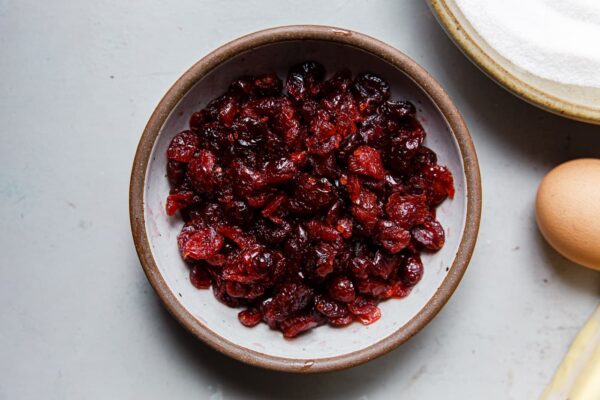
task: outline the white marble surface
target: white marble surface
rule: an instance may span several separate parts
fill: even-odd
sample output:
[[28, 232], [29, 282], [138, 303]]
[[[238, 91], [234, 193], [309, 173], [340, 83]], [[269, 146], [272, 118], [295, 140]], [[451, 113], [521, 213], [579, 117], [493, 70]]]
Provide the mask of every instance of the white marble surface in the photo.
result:
[[[600, 128], [559, 118], [528, 105], [498, 87], [467, 61], [447, 38], [421, 0], [369, 1], [175, 1], [65, 1], [0, 0], [0, 270], [0, 399], [158, 399], [163, 398], [256, 399], [269, 398], [388, 399], [394, 397], [428, 399], [534, 399], [552, 374], [575, 333], [600, 299], [600, 275], [571, 264], [549, 249], [536, 230], [532, 209], [536, 185], [546, 171], [561, 161], [583, 156], [600, 157]], [[465, 116], [479, 154], [484, 188], [484, 208], [479, 242], [470, 267], [459, 289], [439, 316], [417, 337], [387, 356], [351, 370], [315, 376], [299, 376], [274, 373], [239, 364], [198, 343], [165, 312], [140, 269], [130, 237], [127, 202], [130, 165], [140, 133], [156, 103], [178, 75], [208, 51], [236, 36], [266, 27], [295, 23], [331, 24], [358, 30], [386, 41], [413, 57], [442, 83]]]

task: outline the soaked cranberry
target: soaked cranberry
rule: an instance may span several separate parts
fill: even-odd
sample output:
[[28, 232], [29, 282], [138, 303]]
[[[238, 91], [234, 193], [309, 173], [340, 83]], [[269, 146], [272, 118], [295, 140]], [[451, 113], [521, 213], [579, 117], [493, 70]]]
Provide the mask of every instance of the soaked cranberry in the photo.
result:
[[191, 284], [200, 289], [212, 288], [215, 298], [229, 307], [245, 307], [237, 316], [241, 324], [251, 327], [263, 322], [289, 339], [323, 324], [341, 328], [355, 321], [368, 325], [382, 317], [377, 304], [387, 299], [406, 297], [421, 279], [424, 271], [420, 251], [438, 251], [444, 245], [444, 230], [435, 217], [435, 207], [455, 194], [452, 175], [447, 168], [438, 164], [435, 153], [423, 145], [426, 135], [413, 104], [407, 101], [391, 99], [390, 87], [384, 79], [371, 73], [363, 73], [354, 78], [348, 70], [342, 70], [325, 81], [325, 68], [317, 62], [307, 61], [290, 68], [285, 84], [275, 73], [241, 77], [232, 82], [227, 91], [190, 116], [189, 129], [176, 133], [167, 150], [167, 178], [172, 188], [166, 200], [166, 214], [179, 214], [185, 223], [177, 239], [180, 253], [189, 266]]
[[413, 286], [417, 284], [421, 279], [423, 275], [424, 270], [422, 262], [418, 255], [412, 255], [407, 257], [406, 261], [403, 266], [402, 270], [403, 278], [403, 282], [409, 286]]
[[282, 321], [302, 310], [311, 302], [314, 296], [314, 290], [305, 285], [294, 283], [286, 283], [280, 287], [276, 294], [266, 306], [264, 306], [263, 313], [264, 319], [268, 321]]
[[320, 313], [325, 316], [328, 321], [338, 321], [347, 318], [350, 314], [347, 305], [343, 303], [337, 302], [322, 295], [318, 295], [315, 299], [315, 309]]
[[391, 253], [394, 254], [398, 253], [409, 245], [411, 238], [410, 232], [404, 229], [398, 224], [391, 221], [380, 221], [378, 225], [378, 235], [377, 237], [382, 246]]
[[184, 181], [186, 174], [186, 164], [184, 163], [172, 160], [169, 160], [167, 164], [167, 175], [169, 183], [173, 187], [177, 187], [181, 185]]
[[280, 327], [284, 337], [287, 338], [293, 338], [297, 336], [301, 333], [309, 330], [319, 325], [318, 320], [312, 315], [301, 315], [299, 316], [293, 317], [281, 322]]
[[413, 228], [412, 233], [413, 239], [418, 243], [425, 247], [426, 249], [436, 251], [442, 248], [445, 241], [445, 236], [444, 231], [441, 225], [438, 221], [433, 220], [431, 221], [427, 221], [421, 225]]
[[332, 299], [342, 302], [346, 303], [353, 302], [355, 298], [355, 291], [353, 283], [349, 278], [345, 277], [336, 277], [329, 285], [328, 292]]
[[217, 254], [223, 245], [223, 237], [216, 232], [213, 228], [202, 228], [188, 236], [188, 237], [184, 239], [180, 246], [181, 253], [184, 259], [198, 260], [207, 259]]
[[190, 280], [193, 286], [199, 289], [208, 289], [211, 285], [211, 281], [210, 276], [207, 271], [203, 268], [199, 266], [194, 266], [190, 271]]
[[353, 91], [355, 94], [358, 101], [358, 106], [362, 113], [371, 113], [381, 104], [390, 97], [390, 89], [388, 83], [378, 76], [370, 73], [363, 73], [356, 78], [352, 86]]
[[394, 193], [389, 196], [385, 209], [390, 219], [404, 227], [409, 228], [415, 225], [422, 224], [428, 217], [430, 213], [426, 202], [427, 200], [425, 196], [421, 195], [403, 195], [400, 193]]
[[415, 117], [416, 111], [415, 106], [411, 103], [407, 101], [387, 101], [382, 107], [383, 113], [388, 116], [395, 119], [401, 119], [407, 116]]
[[254, 92], [260, 96], [273, 96], [278, 94], [282, 91], [283, 84], [280, 78], [274, 73], [270, 73], [268, 74], [262, 75], [255, 78], [254, 83]]
[[428, 165], [423, 168], [422, 173], [428, 184], [428, 191], [430, 199], [430, 204], [435, 205], [439, 204], [448, 197], [453, 198], [455, 192], [452, 175], [446, 167], [438, 165]]
[[371, 275], [382, 278], [387, 281], [393, 273], [397, 270], [401, 262], [400, 256], [388, 254], [388, 252], [378, 250], [372, 258], [369, 271]]
[[409, 295], [411, 291], [411, 287], [406, 285], [403, 281], [398, 281], [393, 284], [388, 293], [389, 297], [396, 298], [403, 298]]
[[261, 322], [262, 318], [262, 314], [258, 308], [250, 308], [239, 312], [238, 317], [239, 321], [244, 325], [248, 327], [252, 327], [256, 325]]
[[183, 131], [176, 135], [173, 139], [167, 151], [167, 157], [171, 160], [181, 162], [189, 162], [199, 147], [199, 139], [197, 135], [191, 131]]
[[211, 151], [205, 150], [201, 150], [196, 157], [192, 158], [189, 164], [187, 173], [190, 178], [195, 189], [199, 192], [213, 192], [215, 185], [218, 185], [221, 168], [216, 165], [216, 156]]
[[385, 172], [381, 159], [379, 151], [369, 146], [359, 146], [348, 159], [348, 171], [354, 173], [363, 175], [380, 180], [384, 178]]
[[290, 69], [287, 80], [286, 87], [288, 94], [296, 101], [300, 102], [316, 96], [320, 90], [319, 83], [323, 78], [325, 74], [325, 68], [320, 64], [313, 61], [308, 61], [297, 65]]
[[175, 214], [179, 210], [188, 206], [192, 204], [194, 199], [194, 193], [190, 191], [183, 191], [185, 192], [174, 193], [169, 195], [167, 199], [166, 206], [166, 210], [167, 214], [171, 216]]
[[380, 319], [381, 313], [375, 302], [364, 297], [357, 297], [355, 301], [349, 304], [348, 307], [350, 311], [358, 320], [360, 322], [365, 325], [368, 325]]

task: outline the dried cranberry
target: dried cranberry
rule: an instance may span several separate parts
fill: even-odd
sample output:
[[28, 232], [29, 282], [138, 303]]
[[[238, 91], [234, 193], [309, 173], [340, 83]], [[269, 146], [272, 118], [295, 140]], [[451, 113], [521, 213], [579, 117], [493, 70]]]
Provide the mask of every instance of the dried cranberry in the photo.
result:
[[210, 287], [211, 283], [210, 275], [208, 273], [205, 269], [197, 265], [190, 270], [190, 280], [193, 286], [199, 289], [206, 289]]
[[337, 223], [336, 227], [337, 231], [341, 234], [344, 239], [349, 239], [352, 235], [353, 229], [352, 220], [349, 218], [341, 218]]
[[190, 267], [190, 282], [197, 288], [212, 288], [215, 298], [230, 307], [245, 306], [237, 317], [244, 326], [254, 326], [262, 321], [289, 339], [324, 323], [337, 327], [350, 324], [356, 320], [368, 325], [380, 318], [379, 301], [407, 296], [424, 274], [420, 251], [436, 251], [444, 244], [444, 231], [435, 218], [437, 205], [455, 193], [451, 171], [438, 164], [436, 153], [423, 145], [426, 135], [412, 103], [402, 100], [390, 100], [390, 87], [385, 80], [368, 72], [353, 78], [346, 68], [326, 81], [324, 67], [313, 60], [291, 67], [285, 85], [275, 73], [241, 77], [232, 82], [227, 91], [190, 116], [188, 130], [176, 133], [167, 150], [167, 177], [171, 188], [166, 203], [167, 214], [179, 214], [185, 223], [177, 239], [181, 255]]
[[332, 299], [342, 302], [346, 303], [353, 302], [355, 298], [355, 291], [354, 286], [352, 282], [349, 278], [345, 277], [335, 277], [331, 282], [328, 288], [328, 292]]
[[349, 315], [349, 311], [347, 307], [344, 303], [340, 303], [330, 299], [322, 295], [315, 296], [315, 308], [318, 312], [322, 314], [329, 320], [334, 320], [346, 317]]
[[391, 220], [399, 224], [404, 227], [409, 228], [415, 225], [421, 224], [426, 220], [429, 215], [429, 211], [426, 202], [426, 197], [422, 195], [403, 195], [399, 193], [393, 193], [389, 197], [385, 207], [387, 213]]
[[368, 325], [380, 319], [381, 313], [374, 301], [358, 296], [354, 302], [349, 304], [348, 307], [351, 313], [355, 315], [358, 320], [364, 325]]
[[264, 306], [263, 311], [263, 319], [270, 321], [282, 321], [302, 310], [314, 299], [314, 290], [305, 285], [297, 283], [286, 283], [281, 286], [271, 301]]
[[380, 221], [378, 225], [378, 239], [384, 248], [393, 254], [398, 253], [409, 245], [411, 238], [410, 232], [404, 229], [398, 224], [391, 221]]
[[213, 228], [203, 228], [193, 233], [180, 244], [181, 248], [181, 252], [184, 259], [197, 260], [205, 260], [217, 254], [223, 244], [223, 237], [216, 232]]
[[280, 326], [282, 331], [285, 338], [293, 338], [297, 336], [301, 333], [307, 331], [316, 327], [319, 325], [318, 320], [312, 315], [300, 315], [302, 316], [293, 317], [281, 322]]
[[182, 192], [174, 193], [168, 196], [166, 204], [166, 210], [167, 214], [171, 216], [175, 214], [179, 210], [188, 206], [192, 204], [194, 197], [194, 193], [189, 191]]
[[239, 312], [238, 317], [239, 320], [244, 326], [251, 327], [255, 326], [262, 321], [262, 314], [258, 308], [250, 308]]
[[199, 139], [197, 135], [191, 131], [182, 131], [173, 138], [167, 151], [167, 156], [169, 160], [188, 163], [199, 148]]
[[412, 229], [412, 235], [415, 241], [426, 248], [435, 251], [441, 249], [445, 241], [445, 236], [443, 228], [439, 222], [434, 220], [428, 221]]
[[221, 170], [216, 164], [216, 156], [211, 151], [205, 150], [201, 150], [196, 157], [192, 158], [188, 166], [188, 176], [190, 177], [195, 189], [199, 192], [212, 192], [219, 181], [219, 177]]
[[423, 275], [424, 270], [422, 262], [418, 255], [410, 255], [406, 260], [402, 268], [402, 274], [404, 283], [409, 286], [413, 286], [417, 284], [421, 279]]
[[377, 75], [369, 73], [363, 73], [358, 76], [353, 83], [352, 88], [358, 100], [360, 111], [364, 113], [371, 113], [380, 105], [390, 97], [390, 89], [388, 83]]
[[314, 251], [315, 269], [315, 273], [318, 277], [323, 278], [334, 271], [334, 264], [337, 251], [333, 245], [321, 242], [315, 246]]
[[334, 242], [340, 238], [340, 233], [333, 227], [327, 225], [319, 221], [313, 220], [307, 221], [306, 227], [309, 234], [313, 239], [317, 239], [329, 242]]
[[363, 175], [380, 180], [384, 178], [385, 172], [381, 159], [380, 154], [376, 149], [368, 146], [359, 146], [348, 159], [348, 168], [349, 172]]
[[184, 182], [186, 174], [186, 164], [184, 163], [172, 160], [169, 160], [167, 164], [167, 175], [169, 183], [174, 187], [181, 185]]
[[319, 89], [319, 83], [323, 78], [325, 74], [325, 70], [322, 65], [314, 61], [309, 61], [296, 65], [290, 69], [287, 80], [286, 87], [288, 93], [295, 101], [302, 101], [308, 98], [317, 96]]
[[320, 210], [334, 202], [336, 199], [336, 194], [333, 185], [325, 178], [318, 179], [314, 177], [304, 174], [299, 179], [294, 194], [294, 199], [296, 202], [296, 208], [305, 212], [315, 212]]

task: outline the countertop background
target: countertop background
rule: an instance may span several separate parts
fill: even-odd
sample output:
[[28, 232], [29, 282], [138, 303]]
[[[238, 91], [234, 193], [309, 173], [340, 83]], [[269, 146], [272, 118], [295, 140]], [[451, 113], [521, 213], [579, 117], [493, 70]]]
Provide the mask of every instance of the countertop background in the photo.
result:
[[[535, 399], [551, 376], [577, 331], [600, 299], [600, 275], [567, 262], [547, 246], [536, 229], [532, 208], [538, 181], [554, 164], [582, 156], [600, 157], [600, 127], [567, 120], [534, 108], [503, 90], [474, 67], [447, 38], [422, 0], [371, 1], [259, 1], [237, 0], [134, 1], [0, 0], [0, 399], [140, 399], [183, 398], [213, 399], [417, 399]], [[130, 169], [137, 142], [145, 124], [161, 96], [183, 71], [215, 47], [239, 36], [262, 28], [295, 23], [329, 24], [361, 31], [395, 46], [426, 68], [448, 91], [467, 121], [478, 152], [483, 180], [484, 207], [479, 240], [471, 265], [456, 293], [436, 319], [416, 337], [387, 356], [351, 370], [312, 376], [297, 376], [256, 369], [226, 358], [193, 339], [166, 313], [141, 271], [130, 234], [128, 214], [128, 189]]]

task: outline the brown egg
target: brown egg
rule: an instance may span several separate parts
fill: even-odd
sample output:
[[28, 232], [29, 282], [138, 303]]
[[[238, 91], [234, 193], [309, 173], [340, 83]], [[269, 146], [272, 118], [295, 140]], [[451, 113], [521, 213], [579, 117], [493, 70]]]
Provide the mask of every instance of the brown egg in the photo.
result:
[[542, 234], [552, 247], [567, 258], [577, 263], [600, 271], [600, 159], [580, 159], [567, 162], [555, 168], [546, 175], [542, 181], [538, 190], [536, 204], [536, 215], [539, 228]]

